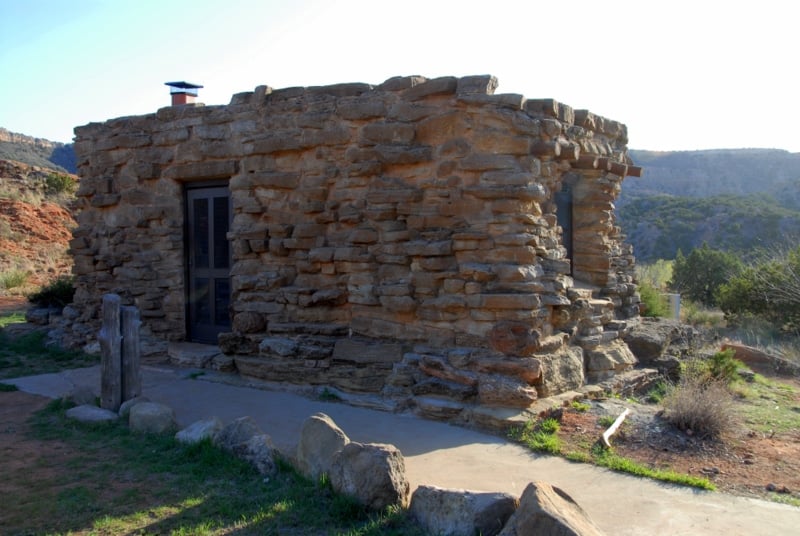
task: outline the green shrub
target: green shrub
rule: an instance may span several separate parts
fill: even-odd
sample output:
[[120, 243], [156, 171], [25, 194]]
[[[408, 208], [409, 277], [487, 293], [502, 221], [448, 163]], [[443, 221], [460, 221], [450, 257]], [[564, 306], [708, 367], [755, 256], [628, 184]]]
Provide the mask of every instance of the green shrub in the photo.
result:
[[740, 380], [738, 371], [744, 367], [743, 363], [733, 357], [735, 352], [730, 349], [715, 353], [711, 358], [709, 362], [709, 371], [712, 378], [723, 382], [728, 385]]
[[43, 307], [63, 307], [72, 302], [75, 293], [74, 282], [74, 278], [69, 276], [62, 276], [41, 288], [38, 292], [32, 294], [27, 298], [30, 302]]
[[643, 282], [639, 284], [639, 293], [643, 307], [641, 312], [642, 316], [651, 317], [665, 317], [669, 315], [669, 305], [665, 296], [662, 294], [648, 282]]
[[46, 192], [48, 195], [73, 194], [77, 189], [77, 183], [73, 178], [68, 175], [60, 174], [49, 174], [45, 180]]

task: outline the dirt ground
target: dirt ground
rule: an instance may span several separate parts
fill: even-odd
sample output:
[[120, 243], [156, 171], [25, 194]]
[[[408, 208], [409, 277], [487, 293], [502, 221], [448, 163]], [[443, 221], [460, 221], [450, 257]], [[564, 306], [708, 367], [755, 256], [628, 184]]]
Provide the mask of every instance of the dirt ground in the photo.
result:
[[[670, 469], [676, 472], [708, 478], [722, 492], [771, 500], [790, 499], [794, 501], [800, 500], [800, 430], [795, 429], [785, 433], [768, 434], [754, 431], [743, 425], [723, 441], [697, 438], [677, 429], [661, 418], [659, 405], [639, 404], [628, 400], [608, 399], [593, 402], [590, 411], [580, 412], [566, 407], [563, 411], [559, 436], [566, 452], [596, 443], [607, 427], [598, 422], [602, 416], [617, 417], [627, 407], [631, 412], [621, 428], [610, 440], [615, 453], [656, 469]], [[800, 408], [800, 381], [792, 378], [776, 377], [770, 379], [796, 387], [795, 401]]]

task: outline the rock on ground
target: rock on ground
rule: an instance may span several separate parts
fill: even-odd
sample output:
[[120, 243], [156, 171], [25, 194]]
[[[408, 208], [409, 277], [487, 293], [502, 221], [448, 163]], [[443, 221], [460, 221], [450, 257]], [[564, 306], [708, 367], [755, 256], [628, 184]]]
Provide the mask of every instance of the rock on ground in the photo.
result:
[[96, 396], [91, 388], [84, 386], [77, 386], [68, 393], [65, 397], [66, 400], [72, 402], [77, 406], [84, 405], [96, 405]]
[[208, 419], [197, 421], [176, 433], [175, 439], [179, 442], [189, 444], [198, 443], [206, 439], [213, 440], [218, 433], [223, 429], [223, 423], [218, 417], [213, 417]]
[[101, 422], [111, 422], [116, 420], [120, 417], [115, 412], [100, 408], [94, 405], [81, 405], [72, 408], [66, 411], [66, 417], [72, 419], [82, 422], [92, 423]]
[[478, 533], [484, 536], [494, 536], [500, 532], [509, 518], [514, 512], [519, 502], [518, 498], [510, 494], [495, 492], [481, 492], [465, 490], [445, 489], [424, 485], [418, 487], [411, 498], [410, 513], [427, 532], [447, 536], [473, 536]]
[[214, 443], [221, 448], [228, 451], [233, 451], [235, 447], [250, 440], [250, 438], [263, 434], [263, 432], [252, 417], [246, 416], [236, 419], [221, 429], [214, 439]]
[[256, 468], [261, 475], [274, 475], [277, 471], [277, 465], [275, 459], [276, 455], [276, 451], [271, 439], [267, 434], [259, 434], [253, 436], [245, 442], [238, 444], [233, 447], [232, 452], [236, 457], [248, 462]]
[[380, 510], [390, 505], [398, 505], [404, 507], [408, 504], [410, 486], [405, 473], [404, 458], [396, 446], [383, 444], [365, 444], [350, 442], [334, 455], [329, 476], [332, 487], [338, 492], [354, 497], [358, 502], [371, 509]]
[[350, 441], [346, 434], [341, 430], [329, 416], [323, 413], [318, 413], [306, 419], [303, 424], [296, 454], [298, 468], [304, 475], [313, 480], [319, 479], [321, 474], [329, 474], [334, 454], [344, 448]]
[[121, 404], [118, 412], [121, 418], [128, 418], [131, 408], [136, 405], [140, 403], [146, 402], [150, 402], [149, 398], [143, 396], [139, 396], [125, 401]]
[[532, 482], [525, 489], [520, 499], [520, 504], [516, 511], [509, 519], [499, 536], [526, 536], [539, 534], [553, 536], [599, 536], [603, 534], [591, 520], [583, 509], [565, 492], [559, 488], [543, 482]]
[[170, 407], [163, 404], [151, 402], [143, 402], [135, 405], [130, 409], [129, 418], [129, 426], [134, 432], [153, 433], [157, 434], [169, 432], [177, 428], [175, 413]]

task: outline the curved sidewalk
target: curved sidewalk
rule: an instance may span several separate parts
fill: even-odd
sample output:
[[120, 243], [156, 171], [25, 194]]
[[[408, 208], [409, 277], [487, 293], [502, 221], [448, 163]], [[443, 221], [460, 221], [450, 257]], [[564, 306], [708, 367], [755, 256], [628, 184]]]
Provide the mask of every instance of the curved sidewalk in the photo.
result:
[[[353, 441], [395, 444], [405, 456], [407, 474], [413, 490], [419, 484], [490, 491], [503, 491], [520, 495], [529, 481], [540, 480], [561, 487], [583, 507], [598, 526], [610, 535], [788, 535], [800, 532], [800, 508], [719, 493], [700, 491], [620, 474], [589, 465], [572, 463], [559, 458], [535, 455], [498, 437], [442, 423], [423, 420], [409, 414], [395, 414], [310, 399], [293, 393], [249, 387], [236, 377], [206, 372], [194, 380], [186, 369], [143, 367], [143, 395], [174, 408], [180, 425], [185, 426], [200, 419], [216, 416], [226, 422], [245, 415], [253, 417], [281, 450], [291, 451], [298, 440], [303, 421], [314, 413], [323, 412], [331, 416]], [[99, 392], [99, 367], [2, 381], [17, 385], [22, 391], [53, 397], [64, 396], [76, 385], [85, 385]]]

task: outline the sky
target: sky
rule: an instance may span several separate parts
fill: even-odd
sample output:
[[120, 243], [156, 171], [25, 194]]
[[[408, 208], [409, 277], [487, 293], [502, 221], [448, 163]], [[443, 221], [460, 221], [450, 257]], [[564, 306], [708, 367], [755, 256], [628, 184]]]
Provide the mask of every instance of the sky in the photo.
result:
[[231, 95], [265, 85], [278, 88], [352, 82], [378, 83], [397, 75], [456, 76], [491, 73], [500, 80], [496, 93], [520, 93], [529, 98], [550, 98], [627, 124], [631, 149], [665, 150], [758, 147], [800, 152], [800, 107], [797, 103], [800, 72], [796, 62], [798, 30], [793, 3], [782, 0], [739, 1], [693, 0], [525, 0], [410, 0], [396, 1], [370, 0], [0, 0], [0, 128], [64, 143], [73, 140], [73, 127], [117, 117], [150, 113], [171, 103], [165, 81], [182, 80], [203, 84], [198, 100], [208, 105], [229, 103]]

